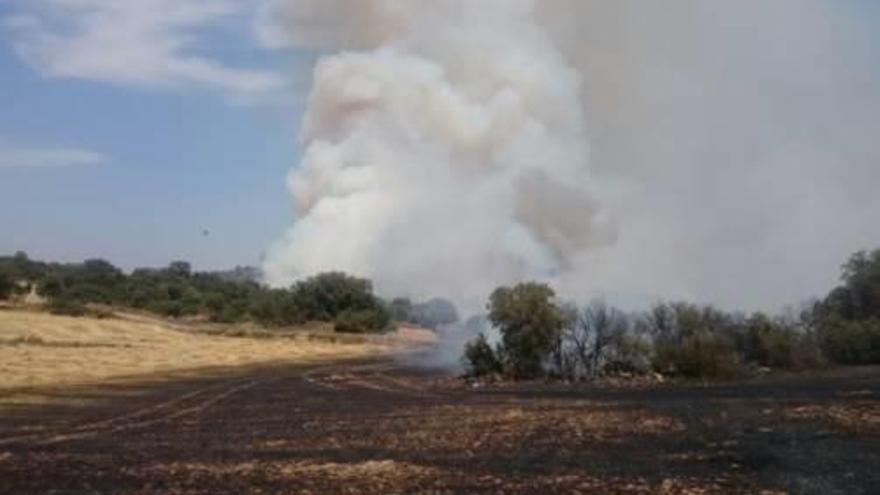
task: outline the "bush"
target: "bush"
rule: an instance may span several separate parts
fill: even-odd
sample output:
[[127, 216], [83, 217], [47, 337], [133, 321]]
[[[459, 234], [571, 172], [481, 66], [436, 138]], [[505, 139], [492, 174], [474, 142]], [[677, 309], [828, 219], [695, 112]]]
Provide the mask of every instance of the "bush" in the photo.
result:
[[734, 346], [724, 338], [715, 335], [695, 334], [682, 339], [680, 343], [665, 342], [657, 344], [654, 365], [655, 369], [662, 373], [682, 376], [690, 378], [715, 379], [731, 378], [737, 375], [739, 364]]
[[475, 339], [467, 343], [465, 347], [464, 356], [465, 363], [468, 369], [468, 375], [473, 376], [482, 376], [501, 373], [502, 369], [502, 364], [499, 358], [488, 342], [484, 334], [480, 333]]
[[880, 364], [880, 319], [874, 318], [869, 320], [859, 321], [848, 321], [840, 319], [834, 319], [823, 323], [820, 329], [820, 341], [822, 349], [826, 356], [833, 361], [840, 364]]
[[15, 285], [11, 277], [4, 273], [0, 271], [0, 300], [6, 300], [10, 298], [14, 291]]
[[746, 340], [743, 352], [744, 359], [768, 367], [791, 368], [795, 366], [796, 354], [801, 336], [795, 328], [780, 321], [774, 321], [762, 313], [757, 313], [746, 321]]
[[343, 311], [336, 316], [334, 329], [338, 332], [351, 333], [361, 333], [380, 332], [388, 329], [392, 321], [390, 312], [383, 308], [378, 307], [371, 309], [349, 309]]
[[65, 297], [61, 297], [57, 298], [54, 298], [49, 301], [48, 308], [51, 314], [77, 317], [81, 317], [88, 314], [88, 308], [82, 303], [74, 299]]
[[299, 324], [303, 323], [305, 320], [303, 312], [292, 295], [287, 290], [265, 290], [254, 294], [250, 305], [249, 312], [252, 318], [261, 325], [278, 327]]
[[614, 374], [623, 372], [640, 374], [649, 372], [651, 368], [652, 346], [650, 341], [628, 332], [617, 336], [612, 345], [611, 354], [607, 361], [604, 365], [602, 370], [604, 374]]
[[298, 304], [304, 311], [307, 319], [325, 321], [332, 321], [344, 311], [353, 310], [367, 310], [376, 308], [380, 304], [372, 292], [372, 286], [369, 280], [354, 277], [338, 272], [330, 272], [320, 274], [297, 283], [292, 289]]
[[51, 299], [60, 297], [64, 291], [64, 283], [59, 277], [49, 277], [40, 281], [37, 287], [37, 292], [40, 296]]

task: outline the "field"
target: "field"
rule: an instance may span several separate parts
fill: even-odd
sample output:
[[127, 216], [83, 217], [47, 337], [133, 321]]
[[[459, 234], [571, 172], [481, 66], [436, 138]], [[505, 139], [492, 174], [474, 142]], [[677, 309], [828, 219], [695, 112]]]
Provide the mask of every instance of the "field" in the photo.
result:
[[199, 370], [212, 367], [232, 367], [271, 362], [306, 363], [366, 356], [389, 351], [396, 344], [422, 336], [413, 331], [410, 335], [373, 338], [337, 335], [320, 326], [285, 332], [271, 332], [239, 326], [173, 323], [163, 319], [137, 314], [121, 314], [116, 318], [101, 319], [54, 316], [42, 312], [5, 309], [0, 312], [0, 403], [5, 400], [22, 400], [29, 388], [90, 383], [141, 375]]
[[[617, 493], [870, 494], [880, 485], [880, 369], [854, 368], [802, 375], [772, 376], [753, 381], [713, 384], [598, 385], [537, 382], [471, 386], [444, 372], [414, 367], [420, 355], [408, 350], [408, 359], [396, 359], [376, 343], [344, 345], [294, 340], [171, 335], [149, 323], [81, 320], [93, 333], [119, 331], [148, 364], [117, 365], [111, 356], [120, 349], [96, 347], [57, 347], [49, 350], [86, 354], [72, 370], [94, 360], [105, 371], [81, 374], [74, 385], [37, 387], [30, 394], [43, 397], [43, 403], [7, 401], [0, 410], [0, 493], [236, 494], [241, 493], [524, 493]], [[97, 378], [136, 368], [139, 373], [176, 369], [182, 364], [193, 371], [101, 381]], [[49, 317], [4, 313], [22, 327]], [[39, 335], [49, 341], [52, 328], [73, 322], [55, 318]], [[183, 362], [160, 357], [168, 345]], [[196, 354], [202, 344], [212, 349]], [[73, 337], [58, 334], [59, 342]]]

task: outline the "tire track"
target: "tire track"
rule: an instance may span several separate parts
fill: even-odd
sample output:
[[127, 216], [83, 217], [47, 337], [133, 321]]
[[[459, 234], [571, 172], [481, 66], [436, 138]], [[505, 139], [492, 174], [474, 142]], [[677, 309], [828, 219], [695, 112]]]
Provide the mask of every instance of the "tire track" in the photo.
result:
[[202, 412], [221, 401], [233, 395], [258, 385], [275, 381], [279, 378], [250, 378], [229, 380], [198, 389], [140, 410], [103, 420], [87, 423], [61, 431], [32, 433], [0, 439], [0, 446], [15, 444], [26, 444], [44, 446], [107, 434], [112, 434], [155, 425]]

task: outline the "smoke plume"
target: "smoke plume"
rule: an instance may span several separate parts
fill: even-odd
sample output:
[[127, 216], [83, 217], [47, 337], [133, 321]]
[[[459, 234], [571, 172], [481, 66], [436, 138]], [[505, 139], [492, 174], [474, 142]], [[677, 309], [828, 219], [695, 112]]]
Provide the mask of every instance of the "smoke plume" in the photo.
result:
[[[569, 269], [578, 253], [610, 242], [614, 237], [591, 190], [580, 76], [535, 19], [531, 2], [502, 0], [489, 2], [377, 2], [363, 15], [375, 20], [362, 28], [364, 41], [388, 34], [376, 47], [339, 53], [319, 61], [301, 135], [305, 150], [302, 162], [290, 175], [289, 182], [299, 220], [270, 254], [266, 271], [277, 284], [322, 270], [340, 269], [375, 279], [381, 292], [396, 294], [444, 294], [466, 301], [483, 299], [493, 285], [529, 278], [545, 278]], [[374, 25], [388, 26], [376, 34], [370, 31]], [[328, 33], [313, 33], [317, 40], [325, 40]]]
[[771, 308], [822, 293], [833, 283], [839, 263], [852, 251], [880, 243], [880, 131], [880, 77], [872, 49], [876, 30], [861, 3], [812, 0], [714, 2], [605, 0], [445, 0], [411, 1], [279, 0], [267, 11], [276, 22], [262, 31], [268, 42], [330, 52], [318, 63], [301, 136], [304, 155], [288, 178], [298, 220], [269, 253], [265, 266], [270, 282], [280, 284], [330, 268], [373, 278], [382, 294], [415, 296], [444, 295], [475, 308], [495, 285], [526, 279], [550, 280], [570, 297], [605, 296], [618, 304], [640, 303], [659, 298], [686, 298], [748, 308]]

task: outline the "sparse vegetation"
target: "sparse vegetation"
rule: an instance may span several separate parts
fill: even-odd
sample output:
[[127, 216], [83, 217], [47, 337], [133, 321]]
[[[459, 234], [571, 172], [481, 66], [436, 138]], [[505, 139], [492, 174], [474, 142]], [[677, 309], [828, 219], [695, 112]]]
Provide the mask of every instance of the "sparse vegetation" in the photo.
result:
[[466, 346], [464, 358], [473, 375], [495, 372], [494, 361], [505, 374], [514, 378], [530, 378], [547, 374], [573, 378], [588, 378], [617, 373], [642, 373], [652, 370], [668, 375], [705, 379], [730, 378], [757, 369], [807, 369], [823, 367], [827, 361], [839, 364], [880, 364], [880, 250], [855, 253], [842, 268], [842, 286], [832, 290], [826, 298], [796, 317], [772, 317], [760, 312], [749, 315], [725, 312], [711, 306], [700, 306], [684, 302], [659, 304], [642, 313], [629, 314], [595, 301], [584, 309], [559, 304], [549, 286], [531, 283], [496, 290], [489, 301], [489, 319], [500, 333], [500, 341], [494, 349], [483, 334]]

